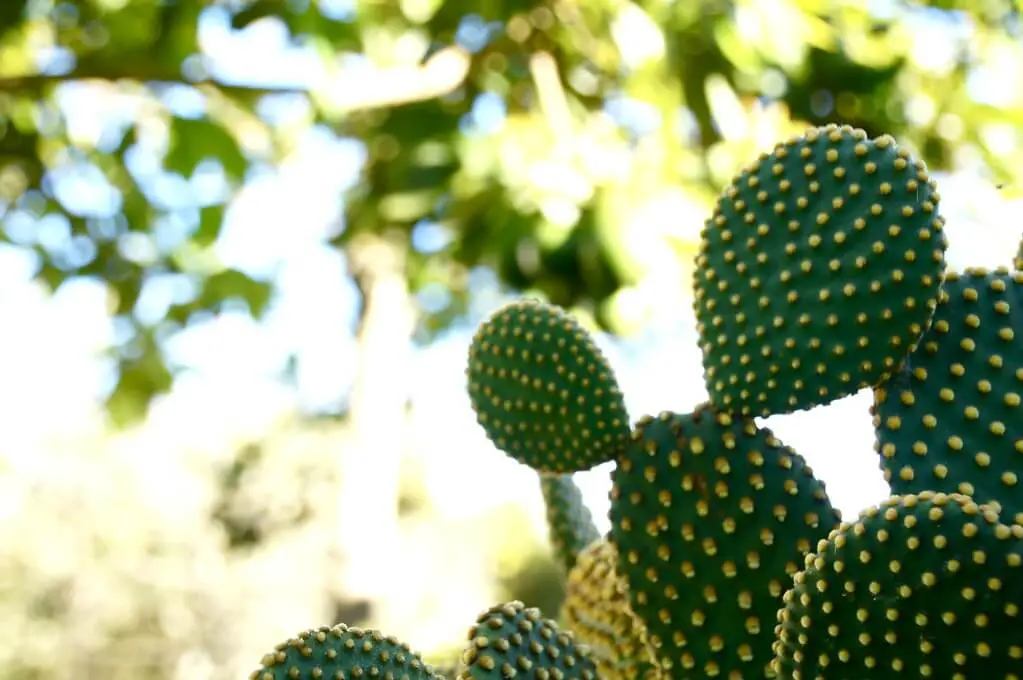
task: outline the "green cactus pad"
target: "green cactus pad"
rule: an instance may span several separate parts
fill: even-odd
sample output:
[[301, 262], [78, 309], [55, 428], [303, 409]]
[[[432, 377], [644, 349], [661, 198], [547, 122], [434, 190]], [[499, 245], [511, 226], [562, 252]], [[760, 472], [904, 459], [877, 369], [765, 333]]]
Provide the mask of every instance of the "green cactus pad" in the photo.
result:
[[688, 415], [665, 413], [640, 420], [612, 477], [610, 538], [619, 553], [618, 568], [628, 583], [632, 608], [644, 622], [661, 663], [675, 680], [710, 677], [761, 678], [771, 661], [775, 616], [783, 594], [802, 565], [802, 557], [841, 520], [821, 484], [801, 457], [751, 420], [720, 413], [704, 404]]
[[926, 490], [964, 493], [983, 503], [1000, 502], [1002, 516], [1023, 524], [1023, 335], [1023, 273], [975, 268], [959, 273], [949, 273], [932, 324], [902, 372], [874, 390], [873, 419], [876, 433], [875, 448], [881, 455], [882, 468], [894, 494], [917, 493]]
[[695, 275], [695, 307], [709, 399], [721, 410], [754, 417], [785, 413], [822, 405], [876, 383], [897, 369], [928, 325], [944, 273], [947, 242], [938, 210], [939, 194], [923, 163], [914, 160], [887, 135], [870, 141], [862, 130], [831, 125], [780, 144], [736, 177], [723, 194], [703, 230]]
[[1020, 680], [1023, 670], [1023, 526], [1002, 524], [993, 508], [979, 505], [966, 495], [925, 492], [918, 495], [895, 496], [862, 514], [856, 523], [843, 523], [805, 559], [805, 569], [796, 575], [778, 616], [775, 668], [781, 678], [842, 680], [928, 678], [939, 680]]
[[648, 639], [645, 626], [632, 610], [628, 600], [627, 586], [617, 573], [617, 552], [612, 544], [603, 538], [590, 544], [579, 556], [576, 566], [569, 572], [561, 618], [567, 627], [575, 633], [578, 640], [588, 646], [596, 663], [599, 676], [602, 680], [650, 680], [663, 677]]
[[525, 607], [519, 600], [493, 607], [483, 613], [469, 632], [469, 644], [462, 657], [463, 669], [458, 680], [502, 680], [520, 675], [525, 678], [572, 680], [597, 680], [596, 667], [585, 648], [577, 645], [572, 633], [561, 630], [555, 622], [544, 618], [538, 609]]
[[410, 650], [409, 646], [379, 632], [339, 624], [335, 626], [307, 630], [279, 645], [262, 659], [261, 667], [250, 674], [249, 680], [328, 680], [364, 677], [369, 678], [393, 678], [397, 680], [433, 680], [436, 676], [418, 654]]
[[549, 537], [555, 559], [567, 573], [573, 568], [580, 553], [600, 537], [599, 532], [593, 520], [591, 512], [585, 504], [580, 490], [570, 475], [550, 475], [541, 473], [539, 477], [545, 506]]
[[541, 472], [561, 474], [585, 470], [613, 459], [624, 446], [629, 434], [629, 417], [613, 370], [589, 334], [562, 308], [532, 300], [522, 300], [501, 308], [480, 326], [471, 343], [467, 372], [469, 396], [479, 422], [494, 445], [513, 458]]

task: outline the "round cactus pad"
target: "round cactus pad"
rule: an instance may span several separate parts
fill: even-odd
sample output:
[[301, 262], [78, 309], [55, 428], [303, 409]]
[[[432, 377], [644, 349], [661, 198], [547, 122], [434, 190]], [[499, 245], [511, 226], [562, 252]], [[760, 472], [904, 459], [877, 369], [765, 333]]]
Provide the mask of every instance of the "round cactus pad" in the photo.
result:
[[931, 327], [901, 373], [874, 390], [873, 417], [881, 465], [894, 494], [908, 494], [928, 490], [964, 493], [983, 503], [999, 502], [1002, 516], [1023, 524], [1023, 338], [1023, 271], [973, 269], [948, 275]]
[[618, 568], [627, 581], [632, 609], [644, 622], [661, 664], [672, 678], [762, 678], [772, 659], [773, 626], [782, 595], [802, 564], [802, 557], [840, 521], [823, 487], [801, 457], [752, 421], [722, 414], [704, 404], [688, 415], [665, 413], [656, 418], [643, 418], [636, 426], [631, 443], [612, 475], [611, 512], [611, 540], [619, 553]]
[[567, 473], [586, 470], [616, 457], [629, 437], [629, 417], [617, 382], [611, 367], [589, 334], [562, 308], [532, 300], [522, 300], [503, 307], [481, 324], [471, 343], [467, 372], [469, 396], [479, 422], [494, 445], [516, 460], [544, 473]]
[[805, 569], [796, 575], [778, 616], [775, 668], [781, 678], [824, 678], [838, 680], [929, 678], [945, 680], [1019, 680], [1023, 673], [1023, 526], [1002, 524], [993, 508], [981, 506], [965, 495], [925, 492], [918, 495], [894, 496], [862, 514], [858, 521], [841, 525], [805, 559]]
[[926, 328], [944, 275], [946, 242], [936, 186], [922, 162], [915, 161], [887, 135], [870, 141], [863, 131], [834, 125], [815, 129], [779, 145], [738, 175], [723, 193], [703, 230], [695, 273], [695, 306], [707, 387], [713, 404], [723, 410], [744, 415], [769, 416], [822, 405], [870, 386], [897, 370]]
[[308, 630], [281, 644], [263, 658], [260, 668], [249, 675], [250, 680], [324, 680], [336, 678], [390, 678], [405, 680], [431, 680], [436, 677], [418, 654], [410, 650], [409, 646], [379, 632], [339, 624], [335, 626]]
[[519, 600], [492, 607], [481, 615], [469, 633], [469, 644], [462, 657], [463, 670], [458, 680], [503, 680], [514, 677], [571, 680], [597, 680], [596, 667], [584, 650], [578, 646], [572, 633], [560, 630], [555, 622], [544, 618], [538, 609], [525, 607]]

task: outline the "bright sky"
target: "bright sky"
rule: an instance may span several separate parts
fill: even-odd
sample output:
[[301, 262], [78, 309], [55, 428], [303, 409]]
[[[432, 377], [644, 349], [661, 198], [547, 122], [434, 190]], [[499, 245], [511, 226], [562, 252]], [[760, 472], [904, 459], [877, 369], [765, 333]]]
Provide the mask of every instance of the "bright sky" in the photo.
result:
[[[170, 398], [160, 405], [153, 426], [169, 428], [187, 418], [189, 437], [226, 438], [228, 432], [257, 436], [281, 413], [296, 407], [323, 408], [342, 402], [354, 374], [353, 322], [355, 293], [340, 255], [323, 245], [339, 207], [338, 196], [357, 177], [362, 150], [313, 129], [280, 171], [263, 173], [243, 190], [230, 211], [218, 249], [225, 263], [255, 272], [277, 271], [278, 298], [267, 320], [259, 325], [242, 314], [227, 313], [175, 338], [167, 347], [171, 359], [190, 366]], [[124, 334], [106, 318], [106, 298], [97, 286], [84, 282], [65, 285], [49, 300], [29, 280], [33, 265], [20, 250], [0, 246], [0, 318], [7, 320], [0, 342], [0, 411], [4, 416], [0, 444], [10, 465], [32, 465], [42, 436], [95, 429], [91, 401], [111, 384], [111, 366], [99, 357], [105, 345]], [[473, 421], [461, 375], [472, 327], [466, 325], [418, 353], [413, 385], [416, 424], [424, 455], [435, 464], [425, 473], [440, 503], [447, 498], [454, 513], [476, 503], [481, 507], [523, 497], [539, 513], [535, 476], [491, 448]], [[872, 437], [865, 394], [811, 412], [770, 419], [769, 423], [783, 440], [804, 454], [827, 484], [834, 500], [847, 513], [854, 513], [885, 495], [871, 447]], [[628, 344], [601, 338], [620, 376], [634, 417], [667, 409], [686, 410], [704, 398], [694, 332], [688, 316], [682, 313]], [[970, 174], [939, 178], [949, 223], [952, 266], [1008, 264], [1019, 236], [1013, 217], [1021, 212], [1018, 202], [1006, 202], [987, 179]], [[203, 45], [226, 80], [292, 82], [297, 74], [315, 74], [318, 67], [314, 57], [286, 47], [284, 32], [272, 22], [261, 22], [242, 34], [231, 35], [212, 9], [202, 27]], [[607, 470], [582, 475], [588, 501], [606, 528]], [[466, 460], [499, 471], [508, 482], [499, 496], [493, 487], [466, 483]], [[110, 114], [102, 99], [78, 97], [74, 114], [86, 128]], [[273, 379], [292, 350], [300, 354], [297, 395]], [[155, 316], [173, 299], [178, 281], [149, 291], [147, 301]]]

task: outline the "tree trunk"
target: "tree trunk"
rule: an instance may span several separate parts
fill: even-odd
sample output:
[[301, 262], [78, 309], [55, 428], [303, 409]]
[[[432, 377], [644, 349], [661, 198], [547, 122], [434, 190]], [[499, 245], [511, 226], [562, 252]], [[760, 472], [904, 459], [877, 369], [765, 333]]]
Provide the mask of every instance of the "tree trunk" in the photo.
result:
[[400, 467], [407, 443], [410, 368], [415, 311], [405, 274], [405, 250], [400, 240], [370, 235], [357, 237], [347, 248], [349, 266], [363, 299], [358, 331], [358, 367], [348, 415], [350, 430], [346, 443], [333, 454], [339, 456], [340, 479], [336, 513], [336, 543], [332, 561], [337, 566], [335, 599], [338, 619], [352, 624], [369, 617], [383, 625], [399, 614], [398, 605], [388, 597], [390, 581], [404, 577], [401, 557], [398, 507]]

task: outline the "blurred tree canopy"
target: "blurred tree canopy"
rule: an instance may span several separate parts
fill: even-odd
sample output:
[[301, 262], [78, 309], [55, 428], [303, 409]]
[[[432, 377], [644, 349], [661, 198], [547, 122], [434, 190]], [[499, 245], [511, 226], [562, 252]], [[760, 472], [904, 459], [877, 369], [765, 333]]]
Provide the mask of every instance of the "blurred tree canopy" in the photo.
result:
[[[79, 276], [101, 280], [110, 288], [110, 312], [131, 332], [110, 351], [120, 367], [110, 399], [111, 411], [127, 418], [174, 381], [161, 344], [196, 319], [240, 303], [258, 318], [274, 300], [274, 275], [226, 267], [216, 253], [227, 210], [245, 183], [288, 158], [299, 135], [313, 128], [356, 145], [365, 154], [361, 174], [340, 202], [330, 242], [343, 251], [362, 234], [386, 238], [405, 250], [408, 281], [420, 301], [419, 332], [423, 339], [451, 326], [467, 311], [470, 271], [485, 266], [513, 289], [535, 291], [562, 305], [589, 309], [603, 328], [622, 333], [643, 322], [653, 303], [670, 304], [686, 294], [693, 237], [712, 198], [738, 167], [780, 137], [817, 123], [841, 121], [899, 137], [937, 168], [982, 167], [1013, 191], [1022, 179], [1023, 55], [1018, 11], [1009, 0], [911, 2], [836, 0], [486, 0], [482, 2], [348, 0], [3, 0], [0, 11], [0, 246], [31, 259], [35, 277], [54, 289]], [[316, 68], [280, 82], [226, 76], [204, 27], [217, 24], [239, 33], [270, 25], [315, 57]], [[189, 282], [156, 319], [138, 310], [147, 287], [170, 275]], [[84, 97], [103, 104], [104, 116], [82, 116], [76, 109]], [[275, 107], [297, 111], [283, 123], [269, 112]], [[289, 206], [295, 221], [303, 220], [303, 204]]]

